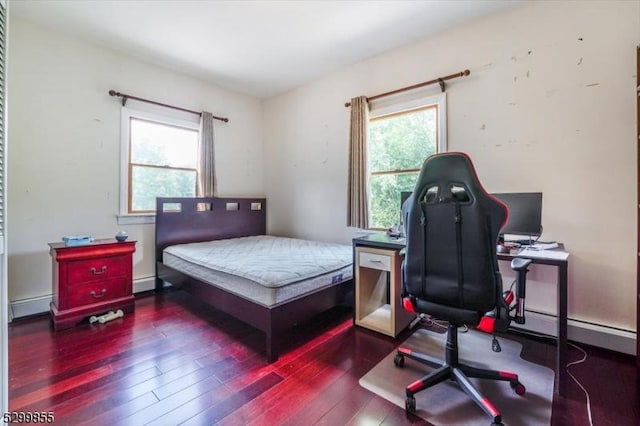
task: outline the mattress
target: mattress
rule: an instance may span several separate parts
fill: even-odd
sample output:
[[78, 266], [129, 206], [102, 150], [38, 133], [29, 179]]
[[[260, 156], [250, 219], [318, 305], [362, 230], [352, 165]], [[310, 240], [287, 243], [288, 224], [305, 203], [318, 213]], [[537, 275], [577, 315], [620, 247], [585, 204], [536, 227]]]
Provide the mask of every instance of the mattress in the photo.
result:
[[163, 263], [181, 272], [266, 307], [271, 308], [352, 278], [352, 247], [347, 245], [272, 236], [254, 236], [239, 238], [177, 245], [166, 248], [163, 253]]

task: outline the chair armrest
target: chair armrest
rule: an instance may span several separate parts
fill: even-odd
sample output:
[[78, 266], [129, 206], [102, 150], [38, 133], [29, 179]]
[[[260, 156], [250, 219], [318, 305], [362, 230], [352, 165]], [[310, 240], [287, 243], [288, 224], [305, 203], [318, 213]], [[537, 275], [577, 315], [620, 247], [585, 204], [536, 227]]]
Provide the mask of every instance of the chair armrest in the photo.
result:
[[511, 268], [515, 271], [519, 271], [524, 269], [533, 262], [532, 261], [531, 259], [527, 259], [521, 258], [515, 257], [517, 258], [512, 259], [511, 264]]

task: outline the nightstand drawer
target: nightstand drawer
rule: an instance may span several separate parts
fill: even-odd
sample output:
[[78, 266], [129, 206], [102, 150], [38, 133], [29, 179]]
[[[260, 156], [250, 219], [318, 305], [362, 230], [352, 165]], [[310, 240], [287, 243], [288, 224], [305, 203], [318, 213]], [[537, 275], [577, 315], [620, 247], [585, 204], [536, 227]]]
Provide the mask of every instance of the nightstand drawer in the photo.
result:
[[386, 271], [391, 271], [391, 256], [366, 252], [360, 252], [359, 255], [358, 263], [360, 267], [364, 267]]
[[127, 276], [127, 271], [130, 267], [130, 258], [126, 256], [115, 256], [102, 258], [86, 260], [69, 262], [68, 269], [69, 285], [73, 286], [79, 284], [93, 281], [104, 280], [112, 278]]
[[128, 295], [126, 281], [124, 278], [114, 278], [102, 281], [103, 282], [75, 286], [69, 290], [68, 299], [68, 308], [73, 308], [86, 305], [103, 302]]

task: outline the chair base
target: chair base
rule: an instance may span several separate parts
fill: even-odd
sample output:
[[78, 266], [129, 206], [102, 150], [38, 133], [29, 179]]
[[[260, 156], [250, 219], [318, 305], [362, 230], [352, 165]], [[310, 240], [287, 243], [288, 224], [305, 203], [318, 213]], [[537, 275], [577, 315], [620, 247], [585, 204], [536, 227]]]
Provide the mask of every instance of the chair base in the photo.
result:
[[476, 378], [510, 382], [511, 388], [519, 395], [523, 395], [527, 389], [519, 382], [517, 374], [509, 372], [476, 368], [458, 362], [457, 325], [450, 324], [448, 328], [446, 351], [446, 361], [439, 360], [424, 354], [414, 352], [409, 349], [400, 347], [394, 359], [395, 367], [403, 368], [406, 357], [435, 368], [435, 370], [406, 387], [405, 410], [413, 415], [416, 411], [415, 394], [430, 387], [449, 379], [454, 380], [458, 385], [485, 413], [492, 420], [492, 424], [501, 425], [502, 417], [500, 413], [487, 397], [481, 394], [474, 386], [468, 378]]

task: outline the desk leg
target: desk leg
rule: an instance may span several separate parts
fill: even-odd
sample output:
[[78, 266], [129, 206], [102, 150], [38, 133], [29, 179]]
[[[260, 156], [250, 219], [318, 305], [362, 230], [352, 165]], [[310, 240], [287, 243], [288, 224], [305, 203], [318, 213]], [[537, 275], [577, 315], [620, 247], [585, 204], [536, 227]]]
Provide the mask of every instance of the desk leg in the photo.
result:
[[567, 263], [565, 262], [558, 266], [558, 304], [557, 309], [558, 313], [557, 330], [558, 341], [557, 342], [557, 352], [556, 369], [558, 377], [557, 384], [557, 394], [564, 397], [566, 393], [567, 371], [566, 373], [567, 355], [567, 324], [568, 320], [567, 316], [568, 292], [568, 278]]

